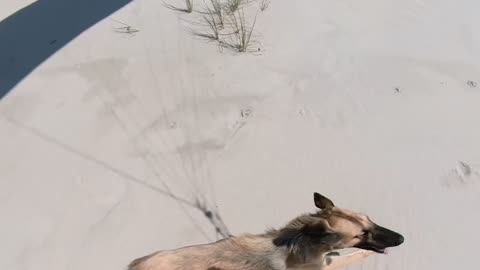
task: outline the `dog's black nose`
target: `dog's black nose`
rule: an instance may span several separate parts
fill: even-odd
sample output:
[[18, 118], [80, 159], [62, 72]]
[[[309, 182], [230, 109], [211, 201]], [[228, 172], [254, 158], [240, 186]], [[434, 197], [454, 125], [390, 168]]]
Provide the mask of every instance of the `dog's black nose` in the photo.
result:
[[395, 244], [399, 245], [403, 243], [404, 241], [404, 237], [401, 235], [399, 235], [397, 239], [397, 243]]

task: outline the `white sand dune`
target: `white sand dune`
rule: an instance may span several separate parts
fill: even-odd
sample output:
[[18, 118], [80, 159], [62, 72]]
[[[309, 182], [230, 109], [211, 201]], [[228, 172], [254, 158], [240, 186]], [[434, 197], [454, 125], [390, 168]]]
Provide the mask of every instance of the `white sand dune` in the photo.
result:
[[[480, 21], [478, 1], [410, 0], [272, 1], [268, 10], [259, 14], [256, 24], [257, 39], [262, 43], [261, 55], [220, 53], [215, 46], [193, 37], [186, 30], [186, 16], [166, 9], [159, 0], [136, 0], [114, 11], [57, 50], [17, 84], [0, 100], [0, 236], [1, 242], [0, 269], [53, 270], [78, 269], [122, 269], [133, 259], [155, 250], [213, 241], [216, 235], [211, 225], [199, 210], [165, 195], [167, 190], [192, 203], [198, 198], [219, 213], [232, 233], [261, 232], [268, 227], [280, 226], [298, 213], [314, 210], [312, 192], [317, 191], [332, 198], [337, 205], [366, 213], [380, 224], [400, 232], [405, 236], [405, 243], [386, 256], [374, 256], [348, 269], [426, 269], [444, 270], [476, 268], [476, 231], [480, 226], [480, 85]], [[24, 56], [4, 39], [3, 55], [14, 64], [0, 63], [0, 84], [8, 82], [10, 72], [15, 72], [15, 58]], [[35, 1], [3, 0], [0, 7], [0, 38], [6, 30], [6, 18]], [[116, 20], [140, 30], [133, 34], [117, 33], [114, 28], [123, 27]], [[46, 27], [37, 37], [53, 44], [55, 39]]]

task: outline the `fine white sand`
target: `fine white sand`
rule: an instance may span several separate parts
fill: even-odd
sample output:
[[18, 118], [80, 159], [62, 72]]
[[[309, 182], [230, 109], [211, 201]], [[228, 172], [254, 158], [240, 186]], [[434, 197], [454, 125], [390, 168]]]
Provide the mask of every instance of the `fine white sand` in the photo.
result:
[[[202, 199], [211, 211], [218, 213], [233, 234], [245, 232], [259, 233], [268, 228], [280, 226], [297, 214], [314, 210], [312, 194], [316, 191], [328, 196], [339, 206], [366, 213], [376, 222], [403, 234], [406, 242], [386, 256], [376, 255], [347, 269], [434, 270], [473, 269], [477, 268], [476, 249], [480, 224], [480, 85], [480, 21], [478, 1], [414, 0], [336, 0], [272, 1], [269, 8], [257, 16], [256, 38], [262, 45], [260, 54], [233, 54], [192, 36], [187, 29], [189, 16], [165, 8], [160, 0], [137, 0], [121, 8], [77, 36], [39, 65], [0, 100], [0, 269], [51, 270], [82, 269], [123, 269], [133, 259], [159, 249], [169, 249], [217, 240], [213, 227], [198, 209], [166, 196], [168, 191], [192, 203]], [[0, 4], [0, 21], [35, 1], [3, 0]], [[127, 24], [140, 31], [133, 34], [117, 33], [115, 28], [124, 26], [113, 20]], [[48, 28], [39, 34], [51, 39]]]

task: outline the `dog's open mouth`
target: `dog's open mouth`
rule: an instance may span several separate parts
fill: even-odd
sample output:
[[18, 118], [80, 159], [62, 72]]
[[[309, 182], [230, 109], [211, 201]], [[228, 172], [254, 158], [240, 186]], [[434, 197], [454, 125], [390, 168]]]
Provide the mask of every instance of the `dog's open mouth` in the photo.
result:
[[358, 247], [365, 250], [375, 251], [374, 252], [382, 254], [386, 254], [386, 248], [382, 248], [371, 246], [361, 246], [363, 247]]
[[378, 253], [385, 254], [386, 254], [386, 249], [382, 248], [382, 249], [375, 248], [373, 251]]

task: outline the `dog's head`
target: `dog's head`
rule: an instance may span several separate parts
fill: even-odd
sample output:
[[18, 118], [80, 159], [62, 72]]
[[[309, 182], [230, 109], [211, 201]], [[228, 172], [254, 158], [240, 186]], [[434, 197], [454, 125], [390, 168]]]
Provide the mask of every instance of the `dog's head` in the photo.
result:
[[314, 193], [314, 199], [315, 205], [321, 210], [315, 213], [303, 215], [294, 219], [286, 226], [277, 233], [273, 243], [278, 246], [285, 246], [289, 247], [291, 251], [295, 252], [302, 248], [321, 248], [324, 250], [334, 250], [354, 247], [379, 253], [384, 253], [386, 248], [397, 246], [403, 243], [404, 239], [400, 234], [376, 224], [366, 215], [349, 210], [336, 207], [332, 201], [318, 193]]
[[378, 225], [373, 222], [368, 216], [348, 210], [336, 207], [332, 201], [318, 193], [314, 193], [315, 206], [322, 210], [310, 216], [319, 219], [315, 222], [308, 224], [305, 228], [305, 233], [315, 235], [323, 235], [323, 239], [330, 245], [332, 249], [338, 249], [354, 247], [366, 250], [370, 250], [379, 253], [384, 253], [386, 248], [401, 245], [404, 241], [403, 236], [393, 231]]

